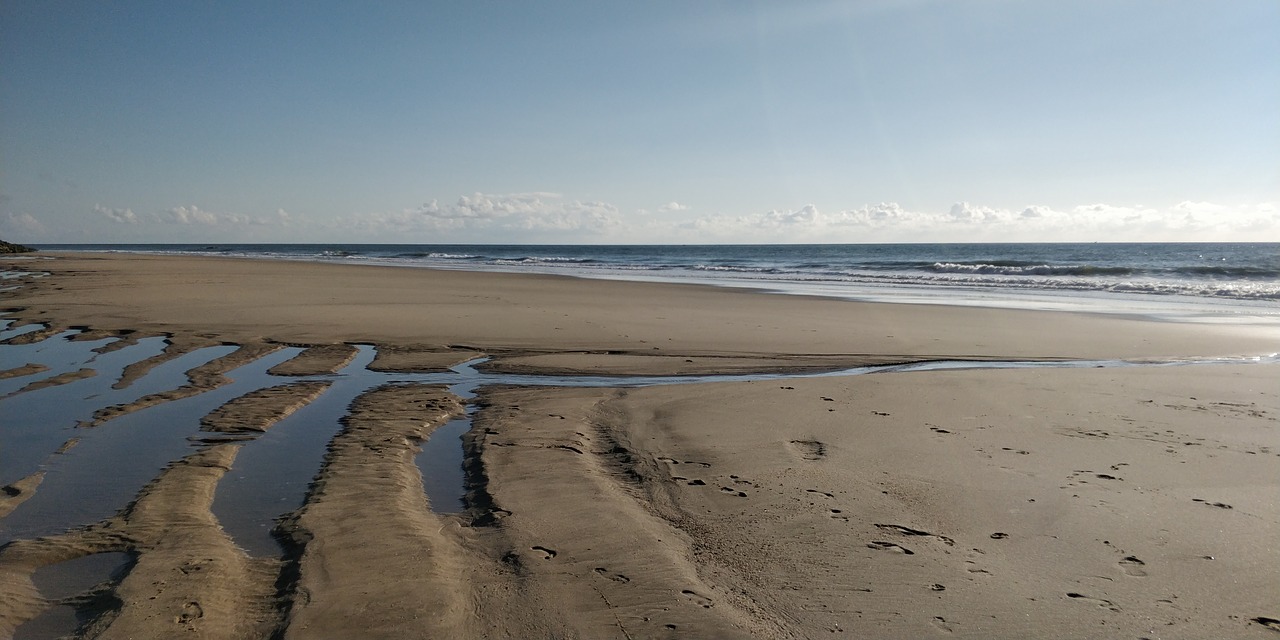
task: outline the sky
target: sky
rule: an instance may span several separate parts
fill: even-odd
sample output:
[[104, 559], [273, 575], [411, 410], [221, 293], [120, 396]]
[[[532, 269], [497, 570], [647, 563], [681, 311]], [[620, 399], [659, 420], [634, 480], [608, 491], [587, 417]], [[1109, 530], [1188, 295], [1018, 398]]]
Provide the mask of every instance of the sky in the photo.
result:
[[1280, 241], [1280, 2], [1273, 0], [1034, 1], [962, 0], [571, 2], [182, 2], [15, 0], [0, 3], [0, 239], [30, 243], [228, 243], [232, 242], [565, 243], [1191, 241]]

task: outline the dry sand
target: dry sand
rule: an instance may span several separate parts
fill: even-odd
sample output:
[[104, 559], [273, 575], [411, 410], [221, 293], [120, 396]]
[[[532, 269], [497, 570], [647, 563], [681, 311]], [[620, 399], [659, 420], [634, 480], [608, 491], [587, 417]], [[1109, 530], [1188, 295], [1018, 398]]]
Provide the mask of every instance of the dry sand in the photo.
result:
[[[282, 558], [253, 559], [234, 546], [210, 512], [211, 495], [241, 446], [324, 391], [305, 381], [242, 396], [207, 417], [207, 426], [247, 440], [208, 444], [173, 464], [115, 516], [53, 537], [13, 542], [0, 550], [0, 638], [52, 607], [30, 579], [39, 568], [101, 552], [125, 551], [133, 558], [124, 575], [62, 602], [80, 612], [82, 637], [573, 637], [592, 638], [813, 637], [1132, 638], [1274, 637], [1280, 626], [1280, 507], [1274, 490], [1280, 461], [1280, 367], [1273, 364], [1131, 368], [942, 371], [623, 389], [486, 388], [467, 443], [468, 511], [453, 515], [432, 512], [412, 458], [420, 442], [462, 406], [438, 386], [394, 385], [367, 392], [354, 402], [303, 505], [279, 527], [288, 549]], [[382, 370], [435, 370], [484, 353], [496, 371], [572, 373], [688, 373], [797, 370], [940, 358], [1160, 358], [1259, 354], [1277, 351], [1275, 330], [1150, 322], [1127, 318], [937, 306], [868, 304], [687, 286], [319, 264], [142, 256], [68, 255], [37, 263], [52, 274], [2, 296], [13, 317], [51, 325], [33, 341], [77, 325], [108, 335], [169, 335], [171, 350], [124, 372], [133, 377], [199, 346], [228, 341], [242, 349], [190, 372], [186, 384], [95, 417], [104, 429], [116, 414], [215, 388], [228, 370], [285, 345], [315, 346], [276, 373], [304, 375], [336, 370], [354, 354], [345, 344], [376, 343]], [[39, 487], [37, 478], [11, 488], [25, 500]]]

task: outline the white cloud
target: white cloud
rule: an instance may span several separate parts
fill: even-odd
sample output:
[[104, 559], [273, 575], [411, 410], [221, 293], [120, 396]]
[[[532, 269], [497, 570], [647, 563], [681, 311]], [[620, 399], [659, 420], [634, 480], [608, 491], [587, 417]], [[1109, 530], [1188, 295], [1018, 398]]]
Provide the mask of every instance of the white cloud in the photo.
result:
[[201, 209], [197, 205], [179, 206], [170, 208], [161, 213], [159, 217], [160, 221], [164, 222], [188, 225], [196, 224], [205, 225], [215, 225], [219, 223], [221, 216]]
[[879, 229], [904, 223], [914, 215], [905, 210], [898, 203], [880, 203], [875, 205], [865, 205], [860, 208], [841, 211], [828, 217], [831, 224], [842, 227], [861, 227]]
[[0, 231], [6, 240], [13, 241], [29, 236], [38, 236], [45, 235], [47, 230], [44, 224], [28, 213], [5, 212], [0, 217]]
[[272, 214], [261, 216], [254, 216], [238, 213], [212, 212], [193, 205], [170, 207], [154, 217], [156, 221], [169, 224], [211, 226], [238, 227], [269, 226], [284, 226], [293, 223], [296, 217], [282, 209], [278, 209]]
[[137, 224], [139, 220], [138, 216], [129, 208], [122, 209], [109, 207], [99, 204], [95, 204], [93, 208], [94, 212], [100, 214], [117, 223], [130, 224]]
[[1174, 206], [1172, 210], [1195, 214], [1221, 214], [1229, 211], [1228, 207], [1222, 205], [1206, 202], [1183, 201]]
[[[1158, 206], [1098, 202], [1068, 207], [1034, 204], [1008, 208], [964, 201], [933, 209], [909, 209], [896, 202], [884, 202], [840, 209], [815, 204], [745, 213], [731, 211], [705, 215], [690, 214], [690, 208], [673, 201], [661, 206], [662, 217], [631, 210], [624, 216], [613, 203], [574, 199], [551, 191], [503, 194], [474, 193], [443, 204], [436, 200], [400, 211], [353, 214], [341, 218], [313, 219], [283, 210], [253, 215], [210, 211], [195, 205], [176, 206], [157, 213], [136, 213], [129, 209], [94, 205], [99, 218], [134, 236], [150, 234], [167, 241], [196, 240], [219, 237], [265, 241], [305, 238], [317, 241], [488, 242], [622, 242], [688, 243], [741, 242], [1001, 242], [1074, 241], [1280, 241], [1280, 206], [1266, 202], [1240, 206], [1190, 200]], [[33, 223], [10, 215], [7, 228]]]
[[967, 202], [960, 202], [952, 205], [947, 214], [948, 221], [956, 223], [985, 224], [1004, 221], [1010, 218], [1010, 213], [1005, 210], [971, 204]]
[[353, 216], [347, 219], [346, 225], [372, 232], [383, 230], [402, 232], [422, 231], [455, 232], [487, 231], [492, 232], [575, 232], [596, 233], [621, 225], [622, 221], [616, 206], [605, 202], [569, 200], [557, 193], [535, 192], [497, 195], [480, 193], [460, 197], [455, 203], [442, 205], [436, 199], [415, 209], [394, 213], [376, 213]]
[[958, 202], [944, 211], [910, 211], [895, 203], [881, 203], [826, 214], [811, 203], [795, 210], [777, 210], [738, 216], [717, 215], [700, 217], [677, 225], [684, 235], [711, 241], [782, 242], [865, 242], [888, 241], [951, 242], [984, 241], [1138, 241], [1241, 240], [1245, 233], [1256, 235], [1259, 241], [1280, 239], [1280, 214], [1273, 203], [1236, 207], [1199, 202], [1184, 202], [1163, 209], [1140, 205], [1116, 205], [1099, 203], [1077, 206], [1065, 211], [1042, 205], [1031, 205], [1015, 210]]
[[[116, 231], [98, 230], [99, 234], [106, 233], [109, 239], [127, 239], [131, 241], [205, 241], [220, 240], [251, 241], [286, 240], [281, 231], [286, 227], [306, 233], [307, 219], [278, 207], [274, 212], [255, 215], [207, 210], [197, 205], [181, 205], [149, 213], [138, 213], [129, 208], [112, 207], [96, 203], [91, 210], [116, 227]], [[322, 225], [314, 225], [312, 231], [324, 229]], [[122, 233], [129, 235], [110, 237], [112, 233]]]

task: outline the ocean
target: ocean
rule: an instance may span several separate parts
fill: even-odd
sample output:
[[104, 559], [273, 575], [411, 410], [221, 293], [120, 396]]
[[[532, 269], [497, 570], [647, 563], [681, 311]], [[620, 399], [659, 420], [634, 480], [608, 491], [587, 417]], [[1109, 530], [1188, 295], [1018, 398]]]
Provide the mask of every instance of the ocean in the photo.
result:
[[659, 245], [219, 244], [117, 245], [44, 245], [49, 250], [109, 251], [232, 256], [431, 268], [556, 274], [596, 278], [698, 283], [763, 289], [778, 292], [886, 302], [951, 304], [1132, 314], [1172, 320], [1280, 325], [1280, 243], [1049, 243], [1041, 244]]

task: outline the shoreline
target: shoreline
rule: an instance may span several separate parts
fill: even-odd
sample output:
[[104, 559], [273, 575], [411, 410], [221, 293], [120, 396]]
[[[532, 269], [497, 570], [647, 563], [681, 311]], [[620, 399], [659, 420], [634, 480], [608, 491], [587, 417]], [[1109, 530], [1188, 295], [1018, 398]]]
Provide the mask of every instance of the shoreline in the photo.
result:
[[[1184, 324], [1089, 313], [866, 302], [706, 285], [603, 280], [559, 275], [498, 273], [214, 257], [162, 256], [135, 254], [62, 254], [53, 258], [80, 275], [59, 289], [43, 286], [43, 279], [27, 279], [23, 297], [42, 309], [64, 327], [80, 324], [110, 331], [184, 332], [233, 342], [266, 339], [284, 344], [359, 342], [446, 349], [455, 346], [528, 353], [579, 351], [659, 355], [742, 356], [808, 355], [812, 356], [977, 357], [1069, 357], [1086, 358], [1255, 355], [1275, 353], [1280, 327], [1225, 324]], [[495, 313], [519, 312], [529, 326], [507, 326]], [[1042, 350], [1044, 330], [1060, 334], [1056, 350]], [[41, 317], [19, 314], [10, 317], [40, 323]], [[132, 298], [124, 301], [114, 291], [129, 291]], [[411, 298], [396, 301], [400, 291]]]
[[[131, 477], [155, 473], [133, 498], [100, 504], [116, 514], [0, 547], [0, 638], [8, 633], [198, 635], [229, 638], [416, 637], [429, 632], [457, 637], [812, 637], [844, 632], [869, 637], [1186, 636], [1270, 637], [1280, 620], [1274, 601], [1280, 513], [1270, 481], [1280, 450], [1279, 364], [913, 371], [624, 387], [481, 386], [465, 410], [473, 425], [463, 436], [464, 512], [435, 511], [421, 484], [431, 462], [414, 459], [433, 431], [464, 412], [465, 376], [439, 372], [484, 355], [486, 373], [657, 375], [829, 370], [854, 365], [939, 359], [1170, 359], [1275, 353], [1276, 331], [1263, 327], [1175, 324], [1071, 313], [853, 302], [697, 286], [241, 259], [58, 255], [48, 275], [0, 295], [12, 318], [48, 325], [0, 347], [22, 356], [5, 402], [11, 427], [45, 434], [47, 463], [5, 488], [0, 527], [34, 508], [58, 511], [81, 493], [67, 469], [128, 464]], [[286, 484], [310, 481], [303, 497], [272, 512], [281, 555], [249, 554], [214, 515], [237, 510], [214, 496], [242, 476]], [[49, 596], [38, 577], [69, 560], [98, 558], [125, 563], [73, 595]], [[271, 455], [295, 458], [303, 441], [314, 460], [279, 478]], [[346, 413], [311, 414], [334, 395], [352, 399]], [[160, 447], [180, 453], [150, 472], [147, 452]], [[152, 375], [186, 361], [184, 378]], [[90, 330], [64, 341], [61, 329]]]
[[[1043, 245], [1010, 244], [958, 245], [797, 245], [795, 255], [781, 246], [759, 245], [759, 251], [742, 252], [740, 247], [699, 246], [423, 245], [226, 245], [198, 248], [192, 245], [84, 245], [89, 252], [204, 257], [223, 257], [500, 273], [527, 273], [604, 280], [706, 285], [787, 295], [805, 295], [853, 301], [1063, 311], [1129, 316], [1176, 322], [1280, 325], [1280, 310], [1275, 303], [1280, 291], [1258, 276], [1269, 267], [1259, 261], [1258, 243], [1235, 243], [1243, 254], [1242, 272], [1214, 259], [1227, 248], [1217, 243], [1165, 244], [1132, 244], [1133, 258], [1092, 250], [1096, 245], [1063, 243]], [[1030, 246], [1046, 250], [1042, 258], [1026, 252]], [[75, 245], [53, 251], [76, 251]], [[1204, 254], [1187, 253], [1187, 245]], [[921, 247], [935, 247], [929, 252], [916, 251]]]

